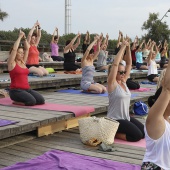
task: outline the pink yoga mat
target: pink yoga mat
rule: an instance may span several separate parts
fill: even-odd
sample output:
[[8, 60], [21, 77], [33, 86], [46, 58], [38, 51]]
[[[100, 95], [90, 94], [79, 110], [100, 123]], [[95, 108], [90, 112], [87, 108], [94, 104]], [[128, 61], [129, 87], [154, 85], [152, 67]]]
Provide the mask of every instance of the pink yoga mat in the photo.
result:
[[139, 147], [146, 148], [146, 143], [145, 139], [141, 139], [140, 141], [136, 142], [130, 142], [118, 139], [116, 139], [115, 138], [114, 143], [118, 144], [122, 144], [126, 145], [135, 146]]
[[148, 88], [138, 88], [140, 89], [132, 90], [130, 91], [143, 92], [150, 91], [152, 89]]
[[52, 103], [46, 103], [42, 105], [28, 106], [16, 105], [12, 103], [13, 101], [8, 97], [9, 98], [4, 98], [0, 99], [0, 105], [3, 105], [17, 107], [27, 108], [36, 109], [49, 110], [58, 111], [67, 112], [71, 112], [75, 114], [75, 117], [90, 113], [95, 111], [94, 107], [90, 106], [81, 106], [67, 105]]

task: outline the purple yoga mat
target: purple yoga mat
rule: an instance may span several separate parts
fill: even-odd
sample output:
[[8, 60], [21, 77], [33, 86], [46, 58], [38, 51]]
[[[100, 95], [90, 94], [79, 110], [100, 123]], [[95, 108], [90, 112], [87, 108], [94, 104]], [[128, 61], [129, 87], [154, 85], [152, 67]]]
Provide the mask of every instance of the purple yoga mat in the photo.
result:
[[7, 98], [1, 98], [0, 101], [0, 105], [3, 105], [17, 107], [27, 108], [36, 109], [49, 110], [65, 112], [70, 112], [75, 114], [75, 117], [79, 116], [93, 112], [95, 111], [93, 110], [95, 110], [93, 106], [80, 106], [70, 105], [66, 105], [54, 103], [46, 103], [42, 105], [29, 106], [25, 106], [17, 105], [13, 104], [13, 102], [9, 97]]
[[138, 165], [134, 165], [126, 163], [119, 162], [93, 157], [81, 155], [63, 151], [55, 150], [51, 150], [40, 156], [30, 160], [26, 162], [17, 163], [17, 164], [1, 169], [4, 170], [139, 170], [142, 168]]
[[14, 124], [20, 122], [18, 121], [14, 121], [2, 119], [0, 119], [0, 127], [9, 125]]

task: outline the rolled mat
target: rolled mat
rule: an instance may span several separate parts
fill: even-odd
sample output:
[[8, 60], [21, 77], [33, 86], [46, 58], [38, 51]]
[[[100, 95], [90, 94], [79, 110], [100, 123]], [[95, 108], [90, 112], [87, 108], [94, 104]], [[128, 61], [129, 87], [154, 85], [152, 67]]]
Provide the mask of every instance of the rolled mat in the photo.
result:
[[15, 107], [19, 107], [33, 109], [49, 110], [65, 112], [70, 112], [75, 114], [75, 117], [79, 116], [93, 112], [95, 111], [93, 110], [95, 110], [93, 106], [80, 106], [70, 105], [66, 105], [54, 103], [46, 103], [42, 105], [28, 106], [17, 105], [13, 104], [13, 101], [8, 97], [6, 98], [1, 98], [0, 101], [0, 105], [10, 106]]
[[140, 170], [142, 166], [119, 162], [93, 157], [82, 155], [72, 153], [63, 151], [56, 150], [52, 150], [47, 152], [42, 155], [35, 158], [27, 161], [28, 162], [20, 162], [14, 165], [4, 168], [0, 169], [3, 170], [48, 170], [75, 170]]
[[4, 119], [0, 119], [0, 127], [9, 125], [18, 123], [20, 121], [13, 121]]

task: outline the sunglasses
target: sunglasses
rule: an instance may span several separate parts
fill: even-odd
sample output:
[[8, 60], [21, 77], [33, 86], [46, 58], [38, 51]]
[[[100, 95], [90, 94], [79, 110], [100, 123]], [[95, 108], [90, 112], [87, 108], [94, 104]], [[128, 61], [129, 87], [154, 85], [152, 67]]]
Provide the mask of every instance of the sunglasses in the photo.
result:
[[126, 74], [126, 71], [118, 71], [120, 75]]

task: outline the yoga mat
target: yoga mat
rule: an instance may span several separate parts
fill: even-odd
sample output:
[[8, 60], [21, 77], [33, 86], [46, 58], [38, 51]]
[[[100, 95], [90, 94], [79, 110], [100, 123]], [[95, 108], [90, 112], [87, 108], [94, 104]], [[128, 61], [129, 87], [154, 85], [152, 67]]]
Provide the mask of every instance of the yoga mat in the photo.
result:
[[[33, 77], [33, 78], [35, 77], [38, 78], [36, 77], [43, 78], [37, 75], [32, 74], [34, 73], [29, 73], [28, 75], [29, 77]], [[55, 74], [49, 74], [45, 76], [42, 77], [55, 77]]]
[[0, 127], [9, 125], [18, 123], [20, 121], [14, 121], [2, 119], [0, 119]]
[[[65, 90], [58, 90], [54, 92], [66, 93], [77, 94], [91, 95], [94, 96], [104, 96], [104, 97], [108, 96], [108, 93], [97, 94], [91, 93], [86, 92], [88, 93], [86, 93], [81, 90], [67, 89]], [[137, 94], [131, 94], [131, 98], [133, 98], [139, 95]]]
[[90, 93], [91, 92], [87, 93], [89, 92], [86, 93], [81, 90], [67, 89], [65, 90], [58, 90], [55, 92], [65, 93], [78, 94], [90, 95], [99, 96], [108, 96], [108, 93], [104, 93], [100, 94]]
[[136, 92], [134, 91], [139, 92], [144, 92], [152, 90], [149, 88], [138, 88], [140, 89], [131, 90], [129, 91], [133, 91]]
[[141, 139], [140, 141], [136, 142], [130, 142], [118, 139], [114, 139], [114, 143], [119, 144], [127, 145], [140, 147], [145, 148], [146, 148], [146, 143], [145, 139]]
[[134, 165], [127, 163], [118, 162], [110, 160], [82, 155], [77, 154], [63, 151], [56, 150], [52, 150], [47, 152], [42, 155], [35, 158], [27, 161], [25, 162], [20, 162], [14, 165], [4, 168], [0, 169], [3, 170], [140, 170], [142, 166], [136, 165]]
[[156, 85], [158, 83], [146, 81], [142, 81], [141, 84], [147, 84]]
[[8, 97], [6, 98], [1, 98], [0, 101], [0, 105], [4, 105], [8, 106], [19, 107], [33, 109], [51, 110], [56, 111], [66, 112], [70, 112], [75, 114], [75, 117], [79, 116], [93, 112], [95, 111], [94, 107], [90, 106], [79, 106], [71, 105], [67, 105], [52, 103], [46, 103], [42, 105], [28, 106], [17, 105], [13, 104], [13, 101]]

